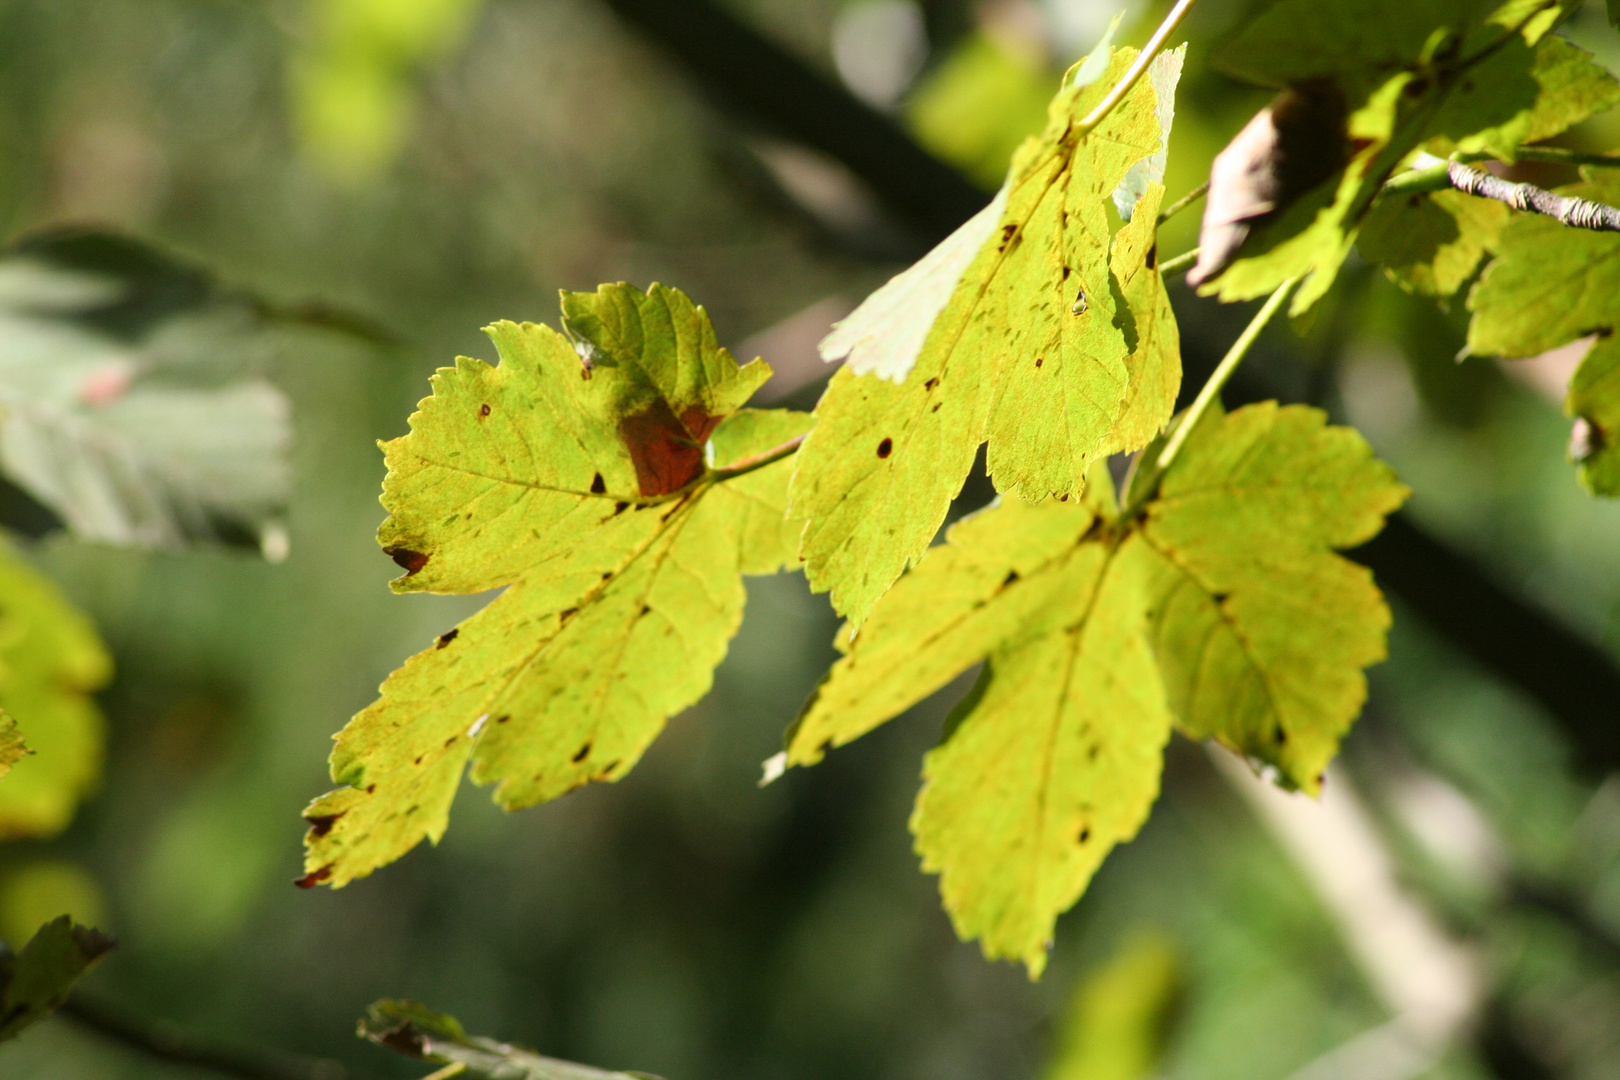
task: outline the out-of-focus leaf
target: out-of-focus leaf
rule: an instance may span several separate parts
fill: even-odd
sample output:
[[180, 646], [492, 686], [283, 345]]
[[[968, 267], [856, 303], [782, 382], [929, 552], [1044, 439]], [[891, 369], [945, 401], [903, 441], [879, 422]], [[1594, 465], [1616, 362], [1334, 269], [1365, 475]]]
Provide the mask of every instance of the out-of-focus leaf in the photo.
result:
[[[1342, 169], [1306, 192], [1288, 192], [1289, 199], [1248, 218], [1232, 241], [1202, 254], [1197, 275], [1202, 291], [1230, 301], [1266, 295], [1291, 278], [1306, 277], [1290, 308], [1300, 315], [1329, 289], [1382, 183], [1418, 147], [1483, 149], [1508, 158], [1525, 139], [1546, 137], [1613, 103], [1620, 94], [1614, 80], [1573, 47], [1542, 41], [1569, 6], [1557, 0], [1513, 0], [1501, 5], [1470, 0], [1368, 0], [1322, 5], [1310, 0], [1281, 0], [1252, 24], [1222, 56], [1225, 67], [1263, 85], [1331, 87], [1347, 103]], [[1205, 228], [1223, 226], [1212, 214], [1224, 213], [1233, 201], [1214, 189], [1222, 174], [1213, 174]], [[1263, 154], [1249, 170], [1230, 170], [1242, 185], [1267, 172]]]
[[[1121, 308], [1108, 201], [1131, 166], [1155, 153], [1162, 144], [1152, 81], [1142, 79], [1097, 129], [1081, 138], [1073, 127], [1122, 75], [1136, 54], [1126, 49], [1113, 51], [1103, 77], [1081, 88], [1067, 82], [1053, 101], [1047, 131], [1022, 146], [1009, 173], [1006, 206], [999, 225], [966, 270], [899, 384], [840, 370], [817, 407], [818, 423], [801, 452], [793, 483], [793, 514], [807, 520], [800, 550], [813, 588], [830, 590], [835, 607], [858, 622], [895, 579], [926, 550], [971, 467], [980, 443], [987, 443], [988, 468], [998, 488], [1035, 500], [1049, 494], [1077, 496], [1092, 459], [1125, 440], [1116, 433], [1144, 425], [1127, 414], [1133, 334]], [[892, 334], [916, 337], [910, 316], [876, 327], [858, 310], [851, 322], [865, 321], [868, 340]], [[1145, 261], [1153, 248], [1135, 244], [1131, 250]]]
[[1451, 297], [1473, 274], [1483, 257], [1496, 241], [1512, 212], [1505, 204], [1452, 191], [1384, 197], [1376, 202], [1362, 225], [1357, 245], [1365, 258], [1382, 266], [1390, 279], [1408, 291], [1439, 297]]
[[85, 539], [170, 549], [205, 540], [251, 544], [277, 555], [285, 552], [283, 516], [288, 486], [289, 411], [284, 396], [259, 375], [271, 343], [263, 310], [249, 299], [224, 293], [205, 274], [128, 238], [88, 231], [39, 235], [0, 256], [0, 471]]
[[355, 182], [375, 175], [390, 163], [407, 136], [413, 111], [414, 79], [423, 67], [449, 54], [461, 44], [483, 4], [481, 0], [314, 0], [307, 5], [310, 30], [292, 66], [292, 88], [302, 140], [332, 174]]
[[410, 1001], [384, 1000], [372, 1004], [357, 1028], [360, 1036], [413, 1058], [449, 1065], [463, 1065], [472, 1076], [500, 1080], [659, 1080], [644, 1073], [609, 1071], [542, 1056], [517, 1046], [482, 1037], [469, 1036], [455, 1018]]
[[1039, 974], [1058, 914], [1074, 903], [1110, 848], [1136, 834], [1157, 795], [1162, 752], [1173, 722], [1193, 738], [1214, 738], [1243, 756], [1277, 766], [1282, 784], [1311, 789], [1365, 697], [1362, 667], [1382, 658], [1390, 614], [1368, 573], [1331, 552], [1369, 539], [1407, 493], [1354, 430], [1328, 427], [1320, 410], [1265, 403], [1231, 413], [1210, 412], [1139, 512], [1118, 520], [1106, 477], [1094, 477], [1085, 500], [1031, 504], [1010, 500], [961, 522], [879, 601], [858, 632], [848, 623], [836, 642], [842, 653], [787, 735], [784, 765], [810, 765], [931, 694], [974, 663], [986, 662], [978, 684], [954, 710], [941, 745], [929, 753], [912, 825], [925, 869], [940, 872], [943, 900], [961, 936], [980, 939], [987, 956], [1019, 959]]
[[[1565, 411], [1577, 419], [1571, 450], [1580, 467], [1580, 479], [1595, 495], [1620, 496], [1620, 378], [1616, 378], [1616, 331], [1620, 329], [1620, 234], [1569, 228], [1546, 216], [1525, 214], [1510, 222], [1501, 235], [1496, 256], [1470, 294], [1469, 350], [1474, 354], [1512, 358], [1531, 357], [1592, 334], [1599, 338], [1570, 382]], [[1586, 183], [1559, 190], [1564, 194], [1611, 204], [1620, 201], [1620, 182], [1612, 173], [1593, 171]]]
[[64, 915], [43, 926], [20, 952], [0, 954], [0, 1042], [11, 1039], [61, 1006], [67, 999], [75, 983], [115, 946], [114, 940], [96, 930], [75, 924], [69, 916]]
[[104, 743], [103, 719], [91, 695], [111, 677], [111, 662], [91, 622], [67, 602], [52, 583], [21, 559], [9, 545], [0, 545], [0, 705], [25, 730], [32, 754], [15, 764], [0, 787], [0, 836], [53, 836], [68, 825], [78, 804], [99, 782]]
[[8, 715], [0, 715], [0, 778], [9, 773], [14, 764], [32, 752], [27, 746], [13, 718]]
[[1148, 1080], [1163, 1054], [1181, 985], [1175, 945], [1160, 931], [1137, 931], [1104, 967], [1086, 976], [1075, 989], [1059, 1034], [1060, 1044], [1045, 1072], [1044, 1080]]
[[476, 593], [504, 587], [506, 592], [390, 675], [378, 700], [341, 731], [332, 758], [332, 778], [344, 785], [309, 806], [305, 884], [343, 885], [442, 835], [466, 764], [477, 783], [498, 782], [494, 798], [509, 811], [549, 800], [590, 782], [618, 780], [631, 769], [671, 715], [703, 697], [743, 615], [743, 574], [774, 573], [791, 559], [795, 532], [784, 519], [790, 461], [726, 471], [804, 434], [811, 418], [797, 412], [738, 410], [771, 373], [761, 360], [742, 367], [718, 344], [706, 312], [678, 291], [655, 285], [647, 294], [623, 284], [563, 297], [565, 336], [544, 326], [501, 323], [489, 329], [502, 359], [498, 367], [466, 358], [436, 374], [407, 435], [386, 444], [385, 521], [378, 539], [407, 573], [393, 584], [398, 592]]

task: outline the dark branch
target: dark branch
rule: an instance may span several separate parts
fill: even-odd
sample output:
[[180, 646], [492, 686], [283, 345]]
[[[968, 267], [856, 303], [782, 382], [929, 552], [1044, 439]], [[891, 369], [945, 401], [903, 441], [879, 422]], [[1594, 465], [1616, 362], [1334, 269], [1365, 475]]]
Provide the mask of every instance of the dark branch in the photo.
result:
[[306, 1057], [281, 1051], [235, 1045], [189, 1031], [169, 1022], [147, 1018], [93, 995], [78, 990], [60, 1011], [98, 1034], [159, 1059], [247, 1080], [371, 1080], [368, 1076], [332, 1060]]
[[913, 142], [895, 122], [813, 71], [808, 65], [709, 0], [606, 0], [609, 6], [680, 60], [694, 79], [714, 98], [782, 135], [839, 159], [867, 184], [892, 213], [930, 238], [945, 236], [989, 202], [989, 194]]
[[1452, 186], [1463, 193], [1502, 202], [1517, 210], [1530, 211], [1551, 217], [1569, 227], [1603, 231], [1620, 231], [1620, 209], [1597, 202], [1556, 194], [1534, 185], [1502, 179], [1460, 162], [1447, 162], [1447, 176]]

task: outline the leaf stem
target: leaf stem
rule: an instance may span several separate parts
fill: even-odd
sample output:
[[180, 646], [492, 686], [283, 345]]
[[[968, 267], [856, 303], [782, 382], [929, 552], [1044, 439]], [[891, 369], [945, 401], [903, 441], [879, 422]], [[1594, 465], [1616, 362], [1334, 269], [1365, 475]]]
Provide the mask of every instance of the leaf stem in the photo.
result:
[[1130, 91], [1163, 46], [1166, 40], [1175, 30], [1197, 0], [1178, 0], [1122, 78], [1076, 127], [1077, 134], [1083, 137], [1098, 126]]
[[1161, 225], [1168, 221], [1184, 209], [1208, 193], [1210, 186], [1210, 181], [1206, 181], [1173, 203], [1159, 214], [1155, 224]]
[[1156, 470], [1162, 473], [1171, 466], [1190, 434], [1237, 368], [1262, 331], [1281, 307], [1300, 279], [1296, 277], [1285, 282], [1275, 290], [1237, 339], [1201, 389], [1197, 397], [1182, 416], [1156, 461]]
[[1165, 261], [1158, 266], [1162, 276], [1169, 276], [1184, 271], [1195, 263], [1200, 253], [1200, 248], [1195, 247], [1189, 251]]
[[795, 453], [806, 438], [807, 434], [798, 436], [768, 450], [741, 460], [725, 467], [712, 470], [710, 477], [718, 482], [736, 478], [774, 463]]

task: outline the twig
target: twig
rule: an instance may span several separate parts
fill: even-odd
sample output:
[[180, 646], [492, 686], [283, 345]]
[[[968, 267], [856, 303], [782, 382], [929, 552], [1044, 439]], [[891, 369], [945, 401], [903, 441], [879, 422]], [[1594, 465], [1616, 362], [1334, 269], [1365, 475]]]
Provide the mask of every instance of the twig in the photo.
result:
[[1263, 330], [1283, 304], [1300, 279], [1294, 278], [1285, 282], [1275, 290], [1234, 343], [1181, 418], [1158, 458], [1156, 468], [1161, 473], [1169, 468], [1204, 412], [1215, 399]]
[[1077, 124], [1076, 130], [1079, 135], [1084, 136], [1100, 124], [1112, 110], [1130, 91], [1168, 39], [1197, 0], [1178, 0], [1122, 78], [1094, 109]]
[[1184, 209], [1208, 193], [1211, 183], [1207, 180], [1173, 203], [1159, 214], [1155, 224], [1161, 225], [1168, 221]]
[[1195, 263], [1200, 253], [1200, 248], [1195, 247], [1189, 251], [1165, 261], [1158, 265], [1161, 275], [1168, 276], [1185, 271]]
[[1558, 195], [1533, 185], [1511, 181], [1496, 177], [1458, 161], [1447, 162], [1446, 171], [1451, 185], [1463, 193], [1499, 201], [1515, 209], [1531, 211], [1551, 217], [1567, 226], [1598, 231], [1620, 231], [1620, 209], [1593, 201]]
[[60, 1011], [98, 1034], [160, 1059], [247, 1080], [371, 1080], [368, 1074], [360, 1073], [336, 1061], [232, 1044], [190, 1031], [166, 1021], [148, 1019], [98, 997], [77, 990]]
[[729, 466], [713, 470], [711, 476], [720, 481], [736, 478], [774, 463], [795, 453], [807, 435], [800, 435], [766, 451], [741, 460]]

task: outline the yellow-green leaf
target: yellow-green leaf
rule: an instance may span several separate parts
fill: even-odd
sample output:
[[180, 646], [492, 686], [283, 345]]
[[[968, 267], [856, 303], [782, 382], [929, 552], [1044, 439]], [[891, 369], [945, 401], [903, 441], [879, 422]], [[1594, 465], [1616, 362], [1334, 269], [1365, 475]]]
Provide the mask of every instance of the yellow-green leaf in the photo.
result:
[[7, 715], [0, 715], [0, 778], [10, 772], [12, 765], [32, 752], [27, 746], [21, 733], [17, 728], [15, 720]]
[[1164, 1053], [1182, 984], [1175, 946], [1162, 932], [1139, 929], [1103, 967], [1086, 975], [1073, 994], [1059, 1037], [1060, 1046], [1044, 1073], [1044, 1080], [1149, 1080]]
[[1326, 426], [1324, 413], [1301, 406], [1280, 407], [1268, 403], [1209, 418], [1191, 436], [1144, 514], [1141, 535], [1157, 557], [1151, 572], [1154, 636], [1163, 678], [1180, 729], [1193, 738], [1214, 738], [1236, 753], [1277, 767], [1282, 783], [1315, 793], [1323, 770], [1366, 699], [1364, 668], [1383, 659], [1391, 615], [1368, 570], [1331, 552], [1370, 540], [1408, 492], [1353, 429]]
[[940, 871], [945, 904], [962, 936], [981, 938], [987, 956], [1019, 958], [1038, 974], [1056, 916], [1076, 900], [1109, 848], [1135, 834], [1157, 794], [1161, 750], [1173, 722], [1195, 738], [1214, 737], [1240, 753], [1278, 765], [1283, 783], [1310, 788], [1365, 696], [1362, 667], [1382, 658], [1389, 614], [1368, 573], [1332, 552], [1370, 538], [1406, 493], [1353, 430], [1327, 427], [1320, 411], [1270, 404], [1207, 416], [1141, 508], [1119, 519], [1106, 477], [1095, 478], [1086, 500], [1005, 501], [960, 523], [883, 597], [858, 630], [848, 623], [837, 641], [843, 652], [788, 734], [785, 765], [809, 765], [937, 691], [980, 660], [986, 663], [977, 685], [955, 708], [942, 744], [929, 754], [913, 824], [925, 868]]
[[1578, 465], [1580, 481], [1591, 493], [1609, 496], [1620, 495], [1620, 340], [1611, 331], [1594, 343], [1571, 380], [1566, 401], [1566, 411], [1578, 420], [1571, 442], [1571, 452]]
[[1382, 266], [1390, 279], [1408, 291], [1439, 297], [1452, 296], [1473, 274], [1483, 257], [1496, 241], [1512, 213], [1505, 204], [1452, 191], [1384, 197], [1375, 203], [1362, 225], [1357, 246], [1364, 257]]
[[1262, 85], [1330, 84], [1348, 105], [1346, 167], [1289, 206], [1257, 217], [1238, 258], [1200, 290], [1228, 302], [1266, 295], [1291, 278], [1306, 277], [1293, 298], [1292, 313], [1303, 313], [1330, 288], [1383, 182], [1420, 146], [1484, 149], [1508, 157], [1521, 142], [1553, 133], [1616, 100], [1615, 82], [1570, 46], [1539, 44], [1566, 8], [1559, 0], [1511, 0], [1503, 5], [1466, 0], [1361, 0], [1324, 6], [1309, 0], [1285, 0], [1268, 9], [1229, 49], [1222, 60], [1227, 69]]
[[[899, 384], [856, 373], [863, 368], [854, 334], [846, 338], [856, 370], [839, 371], [817, 408], [817, 423], [800, 456], [793, 487], [793, 513], [807, 521], [801, 551], [812, 586], [831, 590], [834, 606], [858, 622], [899, 575], [926, 550], [972, 464], [978, 445], [988, 442], [988, 467], [998, 488], [1031, 499], [1080, 493], [1090, 462], [1102, 452], [1125, 409], [1129, 391], [1127, 318], [1118, 305], [1118, 270], [1109, 264], [1112, 240], [1106, 204], [1133, 165], [1153, 155], [1162, 143], [1153, 84], [1143, 79], [1097, 129], [1081, 137], [1074, 124], [1114, 84], [1135, 55], [1133, 50], [1115, 50], [1102, 78], [1081, 87], [1068, 80], [1052, 104], [1046, 133], [1025, 143], [1013, 160], [998, 228], [980, 248], [932, 323], [910, 370], [890, 359], [880, 368]], [[896, 299], [892, 292], [873, 297], [886, 306]], [[870, 319], [859, 311], [851, 320], [865, 325]]]
[[794, 533], [784, 522], [789, 444], [809, 428], [805, 413], [735, 411], [770, 372], [761, 362], [739, 365], [716, 345], [706, 314], [673, 289], [616, 286], [564, 298], [565, 323], [573, 341], [543, 326], [499, 324], [490, 330], [502, 357], [498, 367], [465, 359], [437, 374], [408, 435], [385, 445], [390, 472], [383, 499], [391, 514], [379, 537], [407, 572], [396, 588], [471, 593], [505, 586], [501, 596], [410, 660], [384, 683], [381, 697], [338, 734], [332, 776], [344, 786], [310, 805], [306, 882], [342, 885], [441, 835], [465, 766], [478, 783], [496, 783], [495, 800], [509, 810], [546, 801], [593, 780], [616, 780], [630, 770], [669, 716], [702, 697], [742, 617], [742, 573], [775, 572], [792, 556]]
[[31, 755], [15, 762], [0, 789], [0, 836], [53, 836], [68, 826], [79, 804], [99, 783], [104, 743], [104, 721], [91, 695], [111, 678], [111, 662], [90, 620], [71, 606], [51, 582], [26, 563], [9, 545], [0, 544], [0, 706], [26, 733]]

